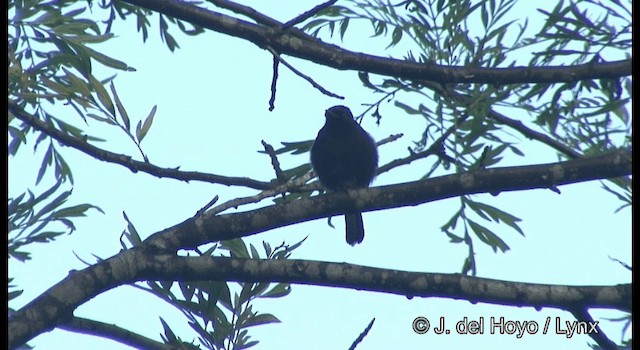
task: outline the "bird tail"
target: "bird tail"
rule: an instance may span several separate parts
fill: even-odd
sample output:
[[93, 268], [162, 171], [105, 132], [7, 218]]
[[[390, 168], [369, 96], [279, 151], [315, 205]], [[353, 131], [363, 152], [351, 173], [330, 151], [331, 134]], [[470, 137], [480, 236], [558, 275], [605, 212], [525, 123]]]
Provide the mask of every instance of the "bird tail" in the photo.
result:
[[346, 237], [347, 244], [354, 245], [362, 242], [364, 238], [364, 230], [363, 221], [361, 213], [351, 213], [345, 215]]

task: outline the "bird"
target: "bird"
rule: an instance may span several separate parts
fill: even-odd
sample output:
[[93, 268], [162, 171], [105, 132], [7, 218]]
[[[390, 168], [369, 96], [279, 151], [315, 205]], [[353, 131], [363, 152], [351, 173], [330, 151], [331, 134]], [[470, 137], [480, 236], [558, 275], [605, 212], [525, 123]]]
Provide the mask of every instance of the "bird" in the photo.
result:
[[[349, 107], [338, 105], [325, 110], [325, 123], [318, 133], [312, 145], [310, 152], [311, 164], [321, 184], [328, 189], [334, 191], [345, 191], [349, 189], [367, 188], [375, 177], [378, 163], [378, 155], [376, 145], [371, 136], [355, 121]], [[346, 241], [352, 246], [362, 242], [364, 238], [364, 227], [361, 212], [353, 211], [345, 213]]]

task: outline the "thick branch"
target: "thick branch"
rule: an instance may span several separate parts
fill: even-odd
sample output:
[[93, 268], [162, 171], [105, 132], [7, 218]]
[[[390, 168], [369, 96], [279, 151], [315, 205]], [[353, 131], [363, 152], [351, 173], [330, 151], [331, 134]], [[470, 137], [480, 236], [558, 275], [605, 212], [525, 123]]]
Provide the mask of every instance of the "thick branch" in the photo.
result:
[[247, 282], [274, 282], [336, 287], [380, 292], [400, 295], [408, 297], [437, 297], [512, 306], [541, 308], [548, 307], [566, 310], [578, 306], [585, 308], [596, 307], [631, 311], [631, 284], [611, 286], [566, 286], [523, 283], [475, 277], [459, 274], [421, 273], [378, 268], [342, 263], [299, 260], [261, 260], [203, 256], [204, 257], [183, 257], [171, 255], [155, 255], [152, 262], [142, 274], [143, 280], [217, 280]]
[[147, 162], [137, 161], [128, 156], [107, 151], [94, 146], [83, 140], [58, 130], [34, 116], [24, 111], [13, 102], [9, 102], [8, 108], [10, 112], [14, 114], [16, 118], [65, 145], [76, 149], [96, 159], [103, 161], [122, 165], [133, 172], [144, 172], [161, 178], [163, 177], [172, 178], [184, 181], [200, 181], [212, 183], [216, 183], [229, 186], [242, 186], [262, 190], [275, 187], [268, 182], [264, 182], [244, 177], [230, 177], [191, 171], [181, 171], [176, 168], [162, 168]]
[[154, 234], [146, 242], [161, 250], [191, 249], [206, 243], [247, 236], [296, 223], [342, 214], [355, 208], [364, 211], [370, 211], [418, 205], [429, 202], [468, 194], [487, 193], [495, 194], [506, 191], [528, 190], [539, 188], [553, 188], [568, 184], [631, 175], [631, 151], [617, 151], [605, 155], [542, 165], [481, 169], [466, 173], [443, 176], [421, 181], [365, 189], [351, 190], [347, 193], [331, 193], [249, 211], [216, 216], [205, 213], [199, 218], [187, 220], [175, 226]]
[[[151, 259], [163, 252], [194, 248], [202, 244], [227, 239], [241, 237], [300, 222], [343, 213], [354, 208], [364, 211], [378, 210], [419, 204], [460, 195], [487, 192], [492, 193], [539, 188], [551, 188], [572, 183], [631, 175], [631, 151], [618, 151], [602, 156], [542, 165], [488, 169], [483, 169], [467, 173], [444, 176], [424, 181], [317, 196], [246, 212], [221, 215], [211, 215], [206, 212], [175, 226], [154, 234], [137, 247], [126, 251], [82, 271], [73, 273], [10, 317], [9, 330], [11, 348], [19, 346], [38, 334], [51, 329], [71, 318], [73, 312], [80, 304], [105, 291], [120, 285], [147, 278], [156, 278], [158, 273], [169, 271], [173, 263], [156, 270], [155, 264], [163, 262]], [[427, 296], [448, 296], [456, 298], [465, 298], [463, 294], [445, 294], [441, 289], [431, 290], [434, 280], [418, 280], [412, 275], [410, 290], [393, 289], [395, 284], [378, 286], [370, 280], [361, 280], [351, 287], [406, 295]], [[347, 269], [348, 265], [324, 265], [327, 280], [321, 279], [309, 281], [294, 274], [281, 281], [350, 287], [346, 279], [336, 279], [334, 274]], [[248, 271], [235, 277], [236, 270], [224, 270], [218, 275], [212, 275], [208, 269], [206, 278], [230, 279], [255, 278]], [[472, 301], [492, 302], [513, 305], [508, 297], [478, 294], [470, 294]], [[290, 272], [301, 271], [300, 265], [292, 265]], [[630, 287], [628, 298], [623, 300], [623, 310], [630, 300]], [[270, 278], [276, 275], [258, 275], [257, 279]], [[462, 285], [461, 277], [457, 275], [457, 289]], [[176, 275], [177, 278], [193, 279], [193, 277]], [[353, 274], [365, 277], [366, 273], [360, 272]], [[172, 256], [164, 255], [164, 259], [172, 260]], [[488, 291], [483, 287], [478, 291]], [[540, 301], [530, 300], [532, 304]]]
[[569, 66], [489, 68], [475, 67], [452, 67], [433, 64], [424, 64], [348, 51], [335, 45], [325, 43], [294, 28], [281, 29], [282, 24], [273, 20], [266, 20], [264, 15], [260, 16], [262, 23], [279, 23], [278, 27], [255, 24], [198, 7], [187, 2], [175, 0], [124, 0], [129, 3], [192, 23], [211, 30], [247, 40], [262, 48], [272, 47], [276, 52], [289, 55], [341, 70], [355, 70], [412, 80], [427, 80], [442, 83], [482, 83], [498, 85], [522, 83], [549, 83], [572, 82], [590, 79], [614, 79], [631, 74], [632, 59], [601, 63], [591, 63]]
[[437, 274], [399, 271], [339, 263], [296, 260], [265, 260], [212, 257], [189, 257], [170, 255], [160, 255], [142, 246], [121, 253], [84, 270], [73, 273], [23, 308], [9, 317], [9, 344], [12, 349], [45, 331], [67, 322], [76, 308], [93, 297], [115, 286], [142, 280], [177, 280], [181, 281], [210, 280], [253, 282], [277, 282], [338, 287], [381, 292], [414, 297], [440, 297], [503, 305], [533, 307], [537, 309], [551, 307], [566, 310], [577, 307], [586, 308], [592, 307], [611, 308], [631, 311], [631, 285], [603, 286], [564, 286], [511, 282], [480, 278], [457, 274]]

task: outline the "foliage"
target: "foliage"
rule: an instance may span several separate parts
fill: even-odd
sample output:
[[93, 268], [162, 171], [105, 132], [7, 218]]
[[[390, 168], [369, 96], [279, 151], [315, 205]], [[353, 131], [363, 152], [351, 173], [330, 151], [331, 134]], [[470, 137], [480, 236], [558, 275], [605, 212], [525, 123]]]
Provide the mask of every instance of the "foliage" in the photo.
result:
[[[422, 1], [407, 0], [394, 3], [381, 0], [351, 0], [326, 8], [303, 26], [303, 30], [319, 38], [324, 32], [332, 37], [337, 33], [343, 42], [356, 21], [369, 22], [372, 36], [385, 39], [389, 50], [406, 52], [404, 60], [418, 63], [480, 67], [511, 67], [523, 63], [530, 67], [554, 64], [576, 64], [631, 57], [631, 3], [620, 1], [607, 2], [595, 0], [568, 2], [560, 1], [552, 11], [538, 10], [545, 18], [540, 28], [532, 28], [527, 18], [519, 18], [513, 10], [516, 0], [449, 1], [435, 0]], [[374, 77], [365, 71], [358, 74], [364, 86], [382, 97], [369, 105], [367, 111], [381, 123], [383, 115], [395, 108], [409, 115], [424, 118], [426, 126], [421, 138], [415, 141], [414, 151], [419, 152], [451, 129], [455, 136], [445, 141], [445, 150], [454, 155], [456, 171], [461, 172], [500, 164], [508, 152], [524, 157], [528, 151], [516, 145], [518, 133], [529, 139], [537, 131], [525, 128], [519, 120], [530, 120], [557, 143], [548, 145], [557, 149], [559, 158], [571, 158], [572, 154], [567, 154], [555, 144], [564, 145], [581, 155], [595, 155], [622, 148], [630, 148], [631, 121], [629, 113], [631, 90], [631, 77], [618, 80], [582, 81], [577, 83], [504, 85], [468, 84], [444, 86], [429, 82], [407, 81], [393, 77]], [[510, 247], [492, 229], [472, 218], [472, 214], [485, 221], [502, 222], [519, 233], [524, 234], [517, 224], [519, 220], [514, 215], [479, 202], [471, 196], [460, 197], [460, 207], [442, 227], [442, 231], [455, 243], [468, 244], [469, 255], [463, 263], [462, 273], [476, 273], [473, 243], [474, 237], [495, 250], [506, 251]], [[630, 179], [612, 179], [615, 189], [603, 184], [604, 188], [629, 205], [631, 201]], [[447, 169], [448, 162], [438, 159], [422, 177], [426, 178]], [[514, 128], [505, 115], [518, 115], [514, 120], [524, 127]], [[523, 62], [523, 57], [531, 57], [530, 62]]]
[[[271, 314], [254, 311], [254, 302], [261, 298], [279, 298], [288, 295], [291, 290], [289, 284], [278, 283], [273, 286], [270, 282], [252, 283], [236, 283], [240, 292], [234, 291], [234, 284], [220, 281], [147, 281], [147, 287], [137, 285], [135, 286], [154, 295], [181, 311], [185, 316], [189, 324], [198, 335], [199, 342], [208, 349], [244, 349], [256, 345], [258, 341], [250, 340], [247, 328], [264, 324], [279, 322], [278, 318]], [[196, 251], [199, 256], [226, 256], [236, 258], [259, 259], [286, 259], [290, 257], [293, 250], [299, 247], [304, 240], [292, 245], [282, 244], [275, 248], [263, 241], [264, 256], [251, 244], [247, 247], [242, 239], [235, 239], [215, 244], [204, 252]], [[121, 242], [124, 250], [142, 243], [134, 226], [125, 214], [129, 226], [122, 235], [128, 243]], [[184, 346], [193, 344], [181, 341], [174, 333], [166, 321], [160, 318], [165, 332], [162, 336], [165, 343]], [[229, 255], [224, 255], [225, 250]]]
[[[118, 1], [99, 3], [101, 8], [108, 11], [106, 26], [101, 26], [95, 19], [93, 2], [25, 0], [9, 2], [9, 101], [23, 112], [33, 115], [58, 130], [83, 141], [105, 141], [73, 125], [69, 115], [59, 115], [61, 104], [68, 108], [61, 109], [68, 114], [73, 111], [85, 125], [94, 122], [117, 127], [131, 140], [144, 160], [150, 161], [140, 145], [151, 128], [158, 106], [153, 106], [146, 118], [139, 120], [135, 126], [117, 92], [114, 81], [115, 75], [102, 79], [93, 75], [95, 63], [117, 71], [132, 71], [136, 69], [89, 46], [96, 44], [102, 44], [115, 37], [110, 31], [114, 20], [132, 15], [136, 17], [138, 30], [145, 42], [148, 34], [150, 11]], [[269, 283], [240, 283], [240, 293], [231, 298], [230, 285], [224, 282], [178, 282], [181, 298], [173, 294], [172, 283], [150, 281], [145, 289], [181, 310], [199, 337], [199, 341], [208, 348], [243, 349], [255, 345], [258, 341], [251, 341], [246, 328], [280, 321], [273, 315], [256, 311], [252, 302], [259, 298], [285, 297], [290, 291], [289, 285], [280, 284], [270, 287]], [[9, 235], [8, 242], [9, 257], [23, 262], [31, 258], [27, 245], [34, 243], [49, 243], [65, 233], [71, 234], [75, 231], [74, 218], [85, 216], [89, 209], [103, 210], [92, 204], [64, 205], [71, 197], [72, 189], [64, 190], [66, 181], [73, 185], [71, 166], [65, 160], [56, 143], [40, 132], [34, 142], [34, 153], [45, 140], [47, 145], [36, 179], [37, 186], [52, 167], [55, 184], [37, 196], [30, 190], [8, 200]], [[161, 15], [159, 19], [160, 35], [171, 52], [180, 46], [169, 32], [169, 23], [175, 24], [184, 34], [193, 35], [203, 33], [202, 28], [190, 26], [179, 20]], [[16, 156], [23, 145], [30, 141], [33, 128], [27, 124], [15, 125], [15, 116], [9, 113], [9, 156]], [[222, 248], [230, 251], [232, 256], [249, 256], [243, 241], [239, 239], [213, 248], [202, 254], [217, 254]], [[290, 246], [283, 244], [273, 250], [266, 241], [263, 246], [268, 259], [286, 259], [300, 243]], [[189, 348], [200, 348], [175, 336], [166, 322], [161, 319], [164, 330], [163, 340], [167, 343]], [[123, 236], [132, 246], [141, 243], [134, 226], [124, 214], [128, 224]], [[23, 292], [10, 283], [10, 300], [17, 297]], [[250, 245], [251, 258], [260, 258], [254, 247]], [[224, 314], [231, 313], [231, 320]]]
[[[519, 65], [538, 66], [603, 62], [631, 56], [631, 1], [609, 0], [559, 1], [553, 11], [539, 11], [545, 19], [538, 29], [512, 12], [516, 0], [403, 0], [396, 3], [380, 0], [346, 0], [320, 11], [301, 28], [315, 37], [336, 36], [346, 43], [356, 22], [371, 25], [371, 36], [383, 41], [388, 53], [403, 52], [405, 61], [454, 66], [501, 68]], [[425, 127], [412, 152], [422, 152], [443, 134], [454, 132], [443, 144], [458, 173], [502, 164], [508, 152], [524, 158], [529, 150], [518, 147], [519, 136], [529, 138], [541, 131], [555, 142], [545, 142], [559, 159], [574, 157], [562, 145], [581, 155], [594, 155], [631, 146], [631, 77], [617, 80], [588, 80], [575, 83], [503, 85], [467, 84], [448, 86], [426, 81], [411, 81], [359, 72], [361, 83], [379, 97], [368, 105], [367, 111], [381, 123], [394, 111], [424, 119]], [[118, 94], [115, 83], [116, 72], [136, 69], [92, 47], [114, 38], [111, 28], [116, 20], [134, 20], [144, 43], [148, 39], [152, 21], [157, 20], [158, 34], [171, 52], [181, 47], [173, 33], [176, 28], [186, 36], [204, 33], [201, 27], [117, 0], [93, 2], [25, 0], [9, 2], [8, 69], [8, 101], [48, 125], [84, 142], [104, 141], [73, 124], [114, 126], [128, 137], [144, 162], [150, 162], [141, 144], [151, 129], [158, 107], [150, 107], [148, 115], [134, 122]], [[248, 328], [279, 321], [276, 316], [254, 310], [258, 299], [286, 296], [291, 290], [288, 284], [252, 283], [229, 283], [222, 281], [150, 281], [137, 286], [180, 310], [198, 337], [198, 343], [184, 341], [172, 331], [170, 323], [161, 318], [163, 342], [186, 348], [241, 349], [258, 344], [249, 337]], [[33, 138], [33, 151], [46, 147], [34, 184], [38, 187], [50, 172], [55, 184], [41, 191], [26, 189], [19, 195], [8, 199], [8, 257], [24, 261], [30, 259], [27, 246], [32, 243], [47, 243], [75, 231], [74, 218], [86, 216], [89, 209], [103, 210], [92, 204], [65, 205], [72, 195], [72, 166], [66, 162], [57, 144], [43, 133], [34, 133], [32, 126], [15, 122], [15, 116], [8, 113], [9, 155], [14, 157]], [[498, 223], [524, 236], [517, 216], [471, 196], [461, 196], [458, 209], [440, 227], [452, 243], [466, 244], [469, 254], [462, 264], [461, 273], [477, 273], [474, 245], [478, 240], [496, 252], [509, 250], [507, 240], [492, 231]], [[239, 239], [220, 243], [195, 254], [260, 259], [286, 259], [303, 242], [274, 248], [264, 242], [262, 257], [256, 248]], [[601, 185], [624, 203], [619, 210], [631, 204], [631, 185], [629, 179], [613, 179]], [[133, 224], [126, 215], [127, 227], [121, 239], [123, 250], [142, 243]], [[440, 157], [417, 177], [426, 178], [445, 172], [451, 163]], [[276, 153], [306, 154], [311, 142], [285, 142]], [[307, 163], [283, 172], [290, 180], [306, 174], [310, 169]], [[94, 76], [97, 63], [115, 73], [107, 77]], [[309, 191], [290, 194], [277, 202], [309, 196]], [[514, 127], [513, 120], [530, 122], [537, 128]], [[10, 300], [21, 295], [9, 278]], [[521, 57], [532, 57], [527, 63]], [[517, 115], [511, 120], [504, 115]]]

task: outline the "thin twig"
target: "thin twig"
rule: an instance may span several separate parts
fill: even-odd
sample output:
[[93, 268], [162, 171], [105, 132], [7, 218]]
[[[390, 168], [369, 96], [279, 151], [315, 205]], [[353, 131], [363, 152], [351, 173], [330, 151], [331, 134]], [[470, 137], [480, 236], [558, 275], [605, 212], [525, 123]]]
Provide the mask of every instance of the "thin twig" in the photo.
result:
[[398, 134], [393, 134], [389, 136], [388, 137], [376, 142], [376, 146], [378, 147], [387, 143], [391, 143], [404, 136], [404, 134], [400, 133]]
[[569, 310], [574, 316], [584, 327], [589, 327], [585, 330], [591, 338], [604, 350], [617, 350], [618, 346], [614, 342], [610, 340], [599, 326], [597, 321], [594, 321], [586, 308], [575, 309]]
[[16, 118], [65, 145], [76, 149], [96, 159], [107, 162], [121, 165], [129, 169], [133, 172], [144, 172], [159, 177], [163, 177], [172, 178], [183, 181], [198, 181], [221, 184], [229, 186], [242, 186], [255, 189], [262, 190], [273, 188], [273, 184], [244, 177], [230, 177], [197, 172], [178, 171], [179, 167], [173, 168], [161, 168], [150, 163], [133, 160], [130, 156], [119, 154], [104, 150], [94, 146], [83, 140], [58, 130], [25, 111], [11, 100], [8, 104], [9, 111], [14, 114]]
[[278, 76], [279, 62], [278, 58], [274, 55], [273, 60], [273, 73], [271, 85], [271, 94], [269, 102], [269, 111], [273, 111], [275, 109], [276, 87]]
[[268, 50], [273, 54], [276, 59], [288, 68], [297, 75], [306, 80], [313, 86], [324, 94], [332, 97], [340, 99], [344, 99], [344, 97], [333, 93], [327, 90], [321, 86], [308, 76], [304, 74], [292, 66], [287, 62], [272, 48], [268, 46]]
[[[252, 196], [236, 198], [223, 203], [218, 206], [211, 209], [206, 212], [207, 215], [215, 215], [231, 208], [236, 208], [242, 205], [253, 203], [257, 203], [266, 198], [273, 197], [281, 193], [291, 192], [295, 189], [302, 188], [303, 185], [315, 176], [315, 172], [310, 172], [302, 176], [286, 183], [273, 189], [266, 190]], [[319, 182], [316, 181], [315, 186], [304, 186], [305, 190], [319, 189], [320, 187]]]
[[98, 321], [74, 316], [66, 323], [60, 325], [58, 328], [73, 332], [93, 335], [113, 340], [132, 347], [141, 349], [166, 350], [176, 349], [176, 347], [171, 345], [156, 341], [118, 326]]
[[213, 199], [200, 209], [198, 210], [194, 216], [194, 218], [201, 216], [201, 215], [218, 201], [219, 197], [217, 194]]
[[529, 129], [520, 121], [511, 119], [493, 110], [490, 110], [489, 117], [516, 130], [529, 139], [533, 139], [541, 142], [551, 147], [564, 154], [571, 159], [576, 159], [582, 157], [582, 154], [562, 143], [542, 133]]
[[349, 350], [354, 350], [357, 346], [364, 338], [368, 333], [372, 327], [375, 320], [375, 318], [373, 318], [368, 325], [364, 330], [358, 337], [358, 338], [354, 340], [354, 341], [350, 347]]
[[225, 0], [210, 0], [208, 1], [219, 7], [227, 9], [235, 13], [243, 15], [255, 21], [256, 23], [266, 25], [272, 27], [280, 27], [282, 23], [267, 16], [253, 9], [253, 8]]
[[276, 177], [280, 183], [284, 183], [287, 181], [287, 177], [284, 174], [280, 166], [280, 164], [275, 153], [275, 151], [271, 145], [262, 140], [261, 142], [265, 150], [265, 151], [269, 156], [276, 175]]
[[462, 122], [468, 118], [469, 114], [464, 114], [436, 140], [433, 143], [429, 148], [423, 151], [416, 153], [409, 149], [410, 155], [404, 158], [396, 159], [378, 168], [377, 175], [389, 171], [394, 168], [411, 163], [412, 162], [419, 159], [425, 158], [431, 155], [437, 155], [449, 162], [453, 163], [456, 161], [445, 153], [443, 145], [446, 138], [450, 136], [458, 127]]
[[282, 25], [282, 29], [286, 29], [304, 21], [305, 20], [313, 16], [322, 10], [332, 5], [338, 1], [336, 0], [331, 0], [321, 4], [320, 4], [298, 16], [287, 22]]

